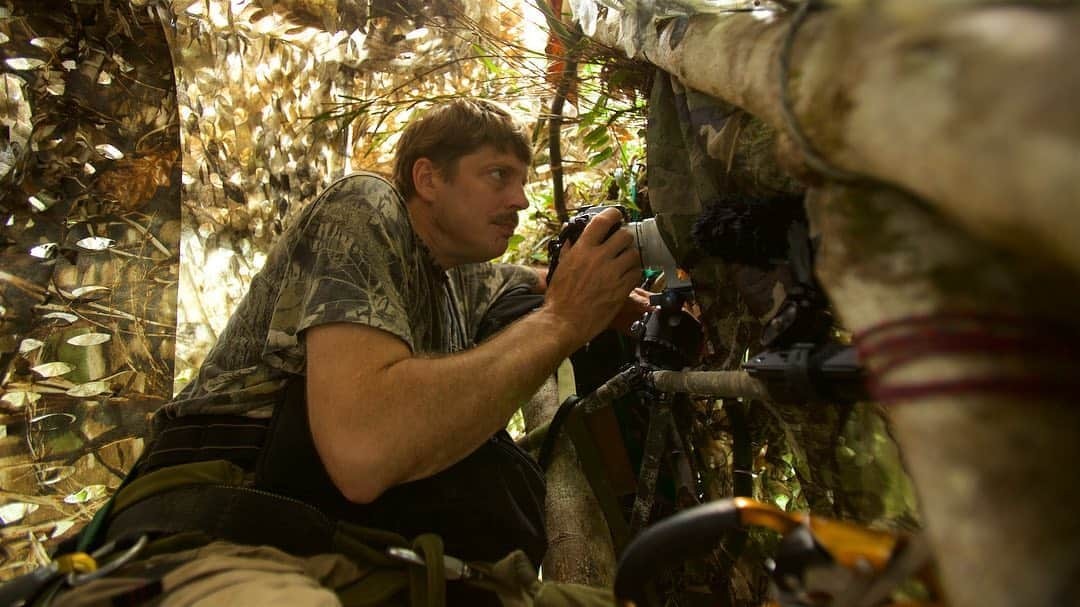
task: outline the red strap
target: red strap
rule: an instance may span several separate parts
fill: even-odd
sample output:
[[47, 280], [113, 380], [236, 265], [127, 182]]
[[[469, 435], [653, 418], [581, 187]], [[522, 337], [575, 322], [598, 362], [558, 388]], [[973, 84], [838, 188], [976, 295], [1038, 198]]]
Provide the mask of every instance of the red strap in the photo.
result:
[[[1075, 328], [1056, 321], [1010, 314], [950, 311], [886, 321], [858, 333], [854, 340], [860, 359], [869, 366], [871, 392], [880, 403], [891, 403], [946, 395], [989, 394], [1075, 400], [1080, 390], [1080, 373], [1070, 377], [1060, 376], [1061, 363], [1075, 362], [1074, 368], [1080, 369], [1080, 336]], [[1035, 371], [1030, 374], [960, 378], [925, 382], [897, 383], [884, 381], [888, 374], [903, 366], [932, 356], [966, 354], [1036, 359]]]

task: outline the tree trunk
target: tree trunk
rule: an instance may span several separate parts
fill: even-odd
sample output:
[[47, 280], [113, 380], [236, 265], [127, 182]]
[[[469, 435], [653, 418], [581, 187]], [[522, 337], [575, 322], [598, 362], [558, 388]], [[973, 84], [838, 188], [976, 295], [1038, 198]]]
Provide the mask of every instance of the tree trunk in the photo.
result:
[[[786, 75], [779, 59], [793, 16], [764, 20], [747, 13], [673, 19], [659, 30], [640, 29], [640, 55], [671, 73], [684, 85], [742, 107], [784, 134], [781, 149], [798, 162], [817, 153], [834, 176], [846, 172], [870, 178], [879, 186], [844, 187], [830, 183], [815, 191], [809, 207], [823, 246], [816, 269], [846, 327], [854, 331], [880, 398], [888, 402], [895, 432], [920, 499], [950, 605], [1053, 605], [1074, 603], [1080, 571], [1080, 523], [1069, 509], [1080, 497], [1080, 487], [1059, 469], [1080, 457], [1080, 414], [1075, 407], [1076, 274], [1080, 267], [1080, 223], [1073, 218], [1080, 195], [1080, 114], [1076, 114], [1080, 71], [1060, 69], [1080, 53], [1080, 9], [985, 6], [901, 15], [888, 1], [884, 10], [831, 10], [811, 14], [798, 31]], [[795, 146], [781, 100], [781, 81], [790, 89], [795, 118], [813, 148]], [[634, 33], [619, 32], [620, 15], [611, 10], [592, 35], [611, 45]], [[822, 180], [797, 164], [792, 168], [814, 183]]]
[[[1063, 322], [1058, 337], [1041, 333], [1042, 323], [1075, 316], [1076, 284], [986, 246], [961, 232], [911, 198], [889, 191], [828, 186], [812, 194], [808, 209], [823, 242], [817, 270], [846, 326], [855, 332], [872, 377], [888, 403], [894, 430], [921, 502], [926, 528], [939, 564], [950, 605], [987, 607], [1072, 604], [1080, 590], [1080, 523], [1072, 509], [1080, 498], [1080, 487], [1066, 470], [1080, 457], [1076, 431], [1080, 424], [1075, 394], [1059, 387], [1074, 381], [1076, 346], [1046, 347], [1075, 338], [1076, 331]], [[891, 339], [895, 345], [915, 331], [922, 351], [897, 363], [897, 348], [874, 347]], [[887, 320], [896, 328], [858, 339]], [[925, 347], [947, 333], [951, 346]], [[1018, 385], [1029, 385], [1029, 390], [1009, 391]], [[982, 340], [965, 345], [960, 339]], [[1006, 347], [1011, 340], [1022, 348]]]
[[[568, 435], [564, 432], [557, 438], [551, 463], [546, 473], [547, 483], [546, 518], [549, 548], [543, 564], [543, 576], [545, 580], [609, 587], [613, 582], [616, 561], [611, 536], [602, 512], [578, 463], [576, 453]], [[556, 380], [553, 376], [523, 409], [527, 429], [533, 429], [550, 422], [561, 401]]]
[[[797, 33], [787, 77], [798, 123], [819, 152], [833, 166], [892, 184], [915, 194], [973, 234], [1022, 255], [1080, 272], [1080, 222], [1072, 221], [1080, 194], [1080, 114], [1075, 111], [1080, 93], [1080, 70], [1066, 68], [1080, 53], [1080, 8], [981, 6], [961, 10], [927, 9], [916, 16], [872, 9], [812, 12]], [[678, 77], [686, 86], [738, 105], [789, 135], [779, 100], [781, 71], [777, 60], [791, 20], [789, 12], [769, 21], [755, 14], [733, 13], [671, 20], [656, 34], [646, 27], [640, 56]], [[618, 11], [610, 11], [592, 35], [602, 42], [616, 46], [622, 36]]]

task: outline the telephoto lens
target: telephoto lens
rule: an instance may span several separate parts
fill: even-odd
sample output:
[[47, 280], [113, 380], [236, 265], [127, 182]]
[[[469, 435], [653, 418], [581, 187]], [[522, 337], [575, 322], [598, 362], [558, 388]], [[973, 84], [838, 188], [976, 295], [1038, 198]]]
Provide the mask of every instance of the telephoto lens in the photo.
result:
[[690, 281], [682, 277], [672, 253], [664, 241], [654, 218], [650, 218], [639, 222], [632, 222], [625, 224], [624, 228], [630, 232], [638, 249], [641, 259], [643, 268], [663, 270], [665, 288], [678, 289], [692, 286]]

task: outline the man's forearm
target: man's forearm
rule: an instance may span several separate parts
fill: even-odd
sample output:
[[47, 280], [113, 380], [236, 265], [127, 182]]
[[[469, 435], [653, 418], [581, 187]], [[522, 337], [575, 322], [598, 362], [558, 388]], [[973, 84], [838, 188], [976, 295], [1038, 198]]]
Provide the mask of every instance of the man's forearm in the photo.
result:
[[[582, 344], [579, 337], [561, 320], [542, 310], [523, 318], [481, 345], [463, 352], [436, 358], [409, 358], [385, 370], [385, 380], [395, 385], [412, 377], [408, 406], [399, 411], [413, 410], [415, 417], [399, 416], [396, 424], [419, 450], [402, 444], [412, 457], [402, 457], [412, 465], [400, 473], [399, 482], [426, 477], [442, 470], [468, 455], [496, 431], [504, 427], [512, 414], [537, 391], [563, 360]], [[430, 419], [430, 424], [416, 422]]]
[[[505, 424], [514, 411], [537, 390], [563, 359], [583, 343], [583, 337], [567, 322], [544, 308], [519, 320], [482, 345], [459, 353], [429, 358], [411, 355], [397, 338], [371, 328], [344, 327], [337, 329], [361, 335], [366, 344], [334, 336], [315, 348], [333, 352], [360, 345], [378, 350], [397, 343], [406, 354], [342, 382], [342, 377], [351, 377], [347, 356], [341, 355], [309, 367], [309, 404], [314, 396], [333, 408], [312, 415], [312, 428], [327, 468], [342, 491], [352, 500], [367, 503], [395, 484], [430, 476], [463, 459]], [[311, 382], [319, 382], [323, 396], [313, 395]], [[342, 387], [327, 396], [326, 381]], [[316, 334], [310, 342], [328, 339]]]

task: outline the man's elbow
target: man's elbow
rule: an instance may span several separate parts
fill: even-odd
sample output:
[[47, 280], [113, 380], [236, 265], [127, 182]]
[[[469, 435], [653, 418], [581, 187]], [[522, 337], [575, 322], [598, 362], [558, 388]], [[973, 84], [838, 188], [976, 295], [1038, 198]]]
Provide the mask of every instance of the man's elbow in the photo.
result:
[[332, 458], [323, 458], [324, 465], [331, 480], [343, 497], [350, 502], [358, 504], [368, 504], [373, 502], [395, 483], [391, 481], [386, 466], [376, 462], [366, 461], [336, 461]]
[[377, 474], [358, 468], [354, 468], [341, 474], [330, 473], [330, 478], [343, 497], [353, 503], [371, 503], [377, 499], [390, 488], [391, 484], [385, 481]]
[[387, 487], [377, 483], [363, 482], [353, 482], [343, 486], [339, 485], [338, 487], [342, 494], [349, 502], [357, 504], [369, 504], [373, 502], [384, 493]]

